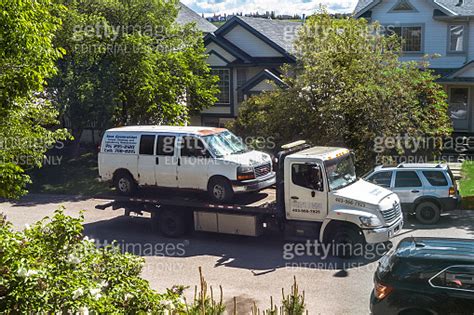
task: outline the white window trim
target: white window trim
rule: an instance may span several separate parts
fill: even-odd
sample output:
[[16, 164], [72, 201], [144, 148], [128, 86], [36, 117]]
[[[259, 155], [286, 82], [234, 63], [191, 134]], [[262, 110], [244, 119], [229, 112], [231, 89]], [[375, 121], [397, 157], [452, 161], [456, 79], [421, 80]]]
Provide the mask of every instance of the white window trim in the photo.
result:
[[[447, 54], [467, 54], [469, 45], [468, 43], [469, 39], [469, 29], [468, 24], [462, 23], [449, 23], [447, 26], [447, 43], [446, 48]], [[450, 50], [451, 38], [451, 33], [450, 28], [453, 26], [463, 26], [463, 50], [461, 51]]]

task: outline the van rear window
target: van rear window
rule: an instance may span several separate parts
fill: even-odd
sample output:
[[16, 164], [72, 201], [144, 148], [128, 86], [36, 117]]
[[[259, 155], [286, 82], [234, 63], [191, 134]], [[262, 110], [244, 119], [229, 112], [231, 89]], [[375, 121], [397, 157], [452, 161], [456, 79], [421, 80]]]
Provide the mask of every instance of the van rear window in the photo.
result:
[[436, 171], [423, 171], [423, 174], [431, 185], [434, 186], [446, 186], [449, 184], [448, 183], [444, 174], [442, 173], [444, 172]]

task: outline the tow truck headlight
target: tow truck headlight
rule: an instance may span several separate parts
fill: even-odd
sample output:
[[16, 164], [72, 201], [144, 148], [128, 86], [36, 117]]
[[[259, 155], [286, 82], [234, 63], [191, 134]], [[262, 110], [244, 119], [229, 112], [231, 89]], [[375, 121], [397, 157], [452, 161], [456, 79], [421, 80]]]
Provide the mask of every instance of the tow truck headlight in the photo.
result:
[[255, 174], [254, 169], [253, 167], [240, 166], [237, 170], [237, 179], [240, 180], [248, 180], [255, 179]]
[[362, 225], [366, 227], [377, 227], [382, 226], [382, 222], [381, 221], [378, 217], [375, 216], [367, 217], [362, 216], [358, 218], [360, 219]]

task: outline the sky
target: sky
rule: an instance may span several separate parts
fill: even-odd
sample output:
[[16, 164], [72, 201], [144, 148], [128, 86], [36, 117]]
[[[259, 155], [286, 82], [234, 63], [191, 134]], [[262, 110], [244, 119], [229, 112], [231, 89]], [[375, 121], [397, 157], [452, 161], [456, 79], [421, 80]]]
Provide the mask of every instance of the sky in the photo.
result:
[[274, 11], [278, 14], [313, 14], [322, 4], [332, 13], [348, 13], [352, 12], [358, 0], [180, 0], [196, 12], [200, 14], [204, 13], [205, 16], [212, 16], [215, 12], [216, 14], [248, 13], [255, 12], [264, 13], [267, 11]]

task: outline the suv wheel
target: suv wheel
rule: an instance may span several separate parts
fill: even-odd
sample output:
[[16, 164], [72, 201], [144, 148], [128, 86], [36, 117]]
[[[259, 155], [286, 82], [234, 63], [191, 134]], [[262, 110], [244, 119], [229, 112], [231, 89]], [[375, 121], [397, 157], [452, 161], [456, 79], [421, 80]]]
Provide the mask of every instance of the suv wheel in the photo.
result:
[[134, 194], [136, 192], [137, 186], [133, 178], [129, 173], [125, 172], [119, 172], [115, 177], [114, 181], [114, 185], [117, 191], [120, 195], [126, 196], [130, 196]]
[[436, 224], [440, 219], [440, 209], [436, 204], [432, 202], [427, 201], [419, 204], [416, 208], [416, 217], [419, 222], [423, 224]]
[[211, 199], [216, 202], [229, 202], [233, 197], [234, 193], [232, 187], [230, 183], [227, 179], [217, 177], [211, 179], [208, 184], [208, 193]]

